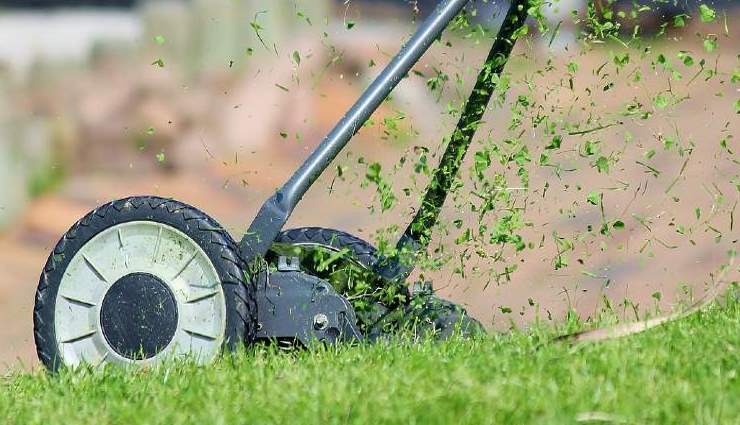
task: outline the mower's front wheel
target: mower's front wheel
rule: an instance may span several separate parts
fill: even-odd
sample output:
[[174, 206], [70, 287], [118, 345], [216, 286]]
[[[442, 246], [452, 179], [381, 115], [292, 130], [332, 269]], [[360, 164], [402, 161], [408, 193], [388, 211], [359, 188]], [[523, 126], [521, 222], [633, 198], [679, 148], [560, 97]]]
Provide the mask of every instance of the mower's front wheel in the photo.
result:
[[34, 334], [39, 358], [48, 369], [55, 370], [62, 366], [74, 367], [80, 364], [120, 364], [151, 365], [168, 358], [189, 357], [200, 363], [211, 362], [224, 348], [232, 349], [244, 341], [252, 341], [255, 332], [256, 312], [253, 287], [246, 279], [245, 266], [239, 255], [237, 244], [213, 219], [195, 208], [173, 200], [153, 197], [132, 197], [107, 204], [93, 211], [74, 225], [61, 239], [50, 256], [40, 278], [34, 310]]

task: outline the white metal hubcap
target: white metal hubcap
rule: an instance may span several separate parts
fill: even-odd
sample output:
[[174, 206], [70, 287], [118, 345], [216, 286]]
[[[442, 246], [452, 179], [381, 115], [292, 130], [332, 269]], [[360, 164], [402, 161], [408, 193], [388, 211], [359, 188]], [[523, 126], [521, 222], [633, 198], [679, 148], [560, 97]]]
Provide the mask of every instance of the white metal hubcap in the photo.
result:
[[[217, 271], [208, 256], [196, 242], [182, 232], [169, 225], [150, 221], [136, 221], [113, 226], [96, 235], [75, 254], [63, 275], [56, 298], [54, 322], [58, 350], [65, 365], [74, 366], [84, 363], [96, 365], [108, 363], [145, 365], [159, 362], [166, 358], [191, 357], [198, 363], [208, 363], [219, 353], [223, 342], [226, 324], [226, 310], [224, 294]], [[135, 360], [122, 354], [112, 346], [106, 337], [101, 319], [104, 301], [111, 288], [124, 278], [139, 274], [149, 276], [165, 285], [173, 297], [176, 308], [176, 326], [170, 340], [151, 357]]]

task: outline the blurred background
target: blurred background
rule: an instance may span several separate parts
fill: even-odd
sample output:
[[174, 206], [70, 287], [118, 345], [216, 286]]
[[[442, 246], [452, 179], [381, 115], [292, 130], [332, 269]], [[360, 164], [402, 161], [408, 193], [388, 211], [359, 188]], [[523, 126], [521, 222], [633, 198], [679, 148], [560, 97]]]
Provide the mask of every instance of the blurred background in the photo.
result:
[[[151, 194], [176, 198], [205, 210], [239, 237], [263, 201], [294, 171], [437, 2], [430, 0], [285, 0], [0, 0], [0, 293], [0, 368], [36, 366], [32, 334], [33, 298], [40, 270], [57, 240], [77, 219], [101, 203], [128, 195]], [[536, 318], [560, 320], [570, 307], [588, 318], [606, 298], [615, 305], [631, 299], [629, 319], [639, 310], [669, 309], [689, 293], [707, 288], [729, 249], [737, 249], [738, 162], [736, 158], [738, 38], [730, 24], [739, 16], [736, 1], [695, 2], [688, 0], [651, 2], [639, 25], [644, 34], [667, 33], [654, 47], [633, 52], [631, 63], [615, 66], [612, 57], [633, 47], [619, 42], [583, 46], [578, 16], [586, 14], [586, 1], [564, 0], [546, 8], [546, 18], [559, 29], [554, 37], [532, 37], [518, 43], [511, 66], [513, 99], [533, 82], [542, 107], [571, 105], [569, 114], [594, 125], [591, 116], [613, 117], [616, 122], [598, 133], [598, 142], [627, 159], [608, 176], [598, 173], [557, 173], [547, 166], [531, 173], [525, 236], [537, 248], [511, 254], [517, 269], [504, 284], [477, 273], [462, 273], [452, 265], [428, 274], [441, 294], [464, 304], [493, 330], [526, 325]], [[464, 98], [489, 44], [457, 38], [453, 43], [436, 45], [372, 120], [377, 123], [363, 130], [305, 198], [288, 226], [315, 225], [342, 229], [372, 241], [380, 228], [408, 223], [424, 181], [398, 167], [399, 159], [431, 151], [432, 160], [455, 121], [448, 106]], [[597, 207], [584, 202], [589, 191], [619, 188], [604, 204], [608, 215], [632, 217], [611, 246], [595, 237], [574, 247], [569, 269], [552, 267], [559, 249], [553, 232], [575, 235], [600, 216]], [[397, 188], [412, 187], [416, 195], [399, 196], [399, 207], [383, 213], [370, 211], [376, 202], [374, 189], [361, 184], [365, 173], [360, 163], [380, 162]], [[501, 138], [524, 133], [535, 159], [547, 139], [530, 121], [512, 129], [509, 102], [490, 114], [481, 133]], [[481, 3], [473, 21], [495, 28], [506, 2]], [[685, 56], [692, 54], [693, 69], [680, 68], [684, 78], [664, 78], [665, 63], [654, 60], [659, 50], [678, 67], [689, 66]], [[431, 94], [429, 81], [443, 69], [450, 77], [448, 90]], [[669, 156], [666, 139], [681, 147], [695, 146], [690, 161]], [[469, 222], [475, 214], [455, 207], [452, 200], [444, 220]], [[696, 14], [699, 3], [709, 3], [718, 12], [713, 22], [701, 23]], [[654, 103], [655, 94], [665, 92], [682, 101], [668, 107]], [[623, 109], [633, 102], [651, 114], [636, 119]], [[458, 234], [440, 234], [438, 243], [452, 245]], [[631, 10], [632, 1], [616, 1], [615, 10]], [[487, 269], [485, 260], [461, 268]], [[571, 134], [574, 144], [593, 134]], [[720, 44], [717, 50], [706, 48], [707, 38]], [[676, 17], [687, 16], [685, 25], [675, 25]], [[653, 171], [643, 165], [649, 156]]]

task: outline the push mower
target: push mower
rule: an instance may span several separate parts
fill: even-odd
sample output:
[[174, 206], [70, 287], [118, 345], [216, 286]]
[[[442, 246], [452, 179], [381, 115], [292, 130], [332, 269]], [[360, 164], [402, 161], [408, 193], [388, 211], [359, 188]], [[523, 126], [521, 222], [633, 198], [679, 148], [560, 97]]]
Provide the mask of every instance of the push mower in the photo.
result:
[[[415, 259], [427, 250], [432, 229], [494, 90], [528, 12], [528, 0], [512, 0], [502, 25], [424, 195], [423, 202], [390, 255], [381, 255], [370, 243], [344, 232], [321, 228], [282, 229], [307, 190], [470, 0], [443, 0], [309, 157], [277, 192], [264, 203], [239, 244], [211, 217], [191, 206], [169, 199], [147, 196], [117, 200], [97, 208], [73, 225], [56, 245], [43, 270], [35, 297], [34, 333], [38, 356], [50, 371], [82, 364], [154, 365], [167, 358], [191, 358], [202, 365], [212, 361], [223, 351], [262, 341], [294, 346], [381, 339], [411, 323], [414, 332], [427, 331], [443, 339], [457, 330], [466, 335], [482, 328], [460, 307], [436, 297], [429, 283], [414, 284], [410, 291], [406, 281], [414, 267]], [[349, 293], [363, 286], [371, 301], [360, 304]]]

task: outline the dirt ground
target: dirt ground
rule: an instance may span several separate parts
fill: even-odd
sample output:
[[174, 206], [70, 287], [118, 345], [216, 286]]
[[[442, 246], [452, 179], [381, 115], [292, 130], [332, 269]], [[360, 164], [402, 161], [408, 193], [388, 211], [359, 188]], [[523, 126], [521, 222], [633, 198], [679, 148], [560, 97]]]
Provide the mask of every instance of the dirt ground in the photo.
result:
[[[738, 121], [731, 104], [739, 93], [728, 81], [727, 73], [738, 66], [729, 50], [717, 62], [725, 75], [707, 83], [687, 85], [683, 81], [680, 91], [691, 98], [662, 117], [644, 122], [625, 120], [623, 125], [598, 134], [606, 146], [619, 146], [628, 130], [638, 145], [655, 143], [655, 136], [679, 127], [684, 141], [693, 140], [697, 148], [681, 174], [682, 161], [664, 159], [661, 178], [651, 178], [637, 162], [644, 150], [626, 149], [623, 167], [607, 178], [597, 173], [571, 173], [554, 180], [547, 169], [531, 175], [531, 188], [539, 197], [546, 181], [555, 194], [528, 209], [534, 224], [525, 236], [536, 241], [547, 236], [546, 248], [526, 251], [511, 259], [520, 265], [509, 284], [487, 285], [486, 279], [472, 275], [462, 278], [447, 268], [430, 275], [440, 293], [466, 305], [472, 314], [497, 331], [526, 324], [537, 318], [561, 318], [570, 307], [586, 317], [594, 313], [605, 296], [616, 305], [627, 297], [643, 311], [658, 305], [667, 310], [684, 297], [682, 285], [695, 289], [695, 297], [707, 288], [729, 249], [737, 249], [737, 218], [725, 213], [710, 223], [724, 232], [720, 240], [704, 226], [695, 226], [691, 244], [675, 232], [675, 223], [689, 222], [697, 207], [708, 213], [715, 205], [714, 187], [725, 195], [722, 212], [738, 200], [738, 193], [728, 180], [739, 173], [737, 164], [720, 155], [719, 142], [724, 136], [737, 134]], [[311, 96], [296, 90], [275, 99], [267, 109], [287, 111], [276, 121], [251, 104], [265, 92], [274, 92], [274, 83], [244, 86], [214, 103], [234, 115], [222, 133], [233, 139], [257, 135], [263, 140], [222, 146], [218, 135], [211, 136], [206, 128], [181, 143], [178, 155], [187, 157], [186, 165], [169, 171], [152, 165], [152, 153], [139, 153], [125, 159], [109, 158], [113, 172], [106, 172], [107, 162], [72, 174], [57, 191], [34, 199], [20, 223], [0, 237], [0, 368], [37, 365], [32, 336], [33, 299], [39, 273], [56, 240], [82, 215], [103, 202], [130, 195], [151, 194], [176, 198], [205, 210], [238, 236], [248, 224], [263, 200], [285, 179], [325, 131], [358, 94], [360, 85], [343, 82], [344, 77], [338, 74]], [[315, 225], [338, 228], [370, 240], [375, 230], [395, 222], [402, 226], [409, 220], [413, 199], [402, 201], [400, 207], [384, 215], [370, 214], [367, 209], [374, 192], [359, 188], [357, 180], [336, 181], [333, 171], [324, 176], [300, 206], [288, 227]], [[589, 189], [614, 187], [621, 178], [633, 185], [609, 198], [608, 211], [651, 217], [662, 224], [649, 231], [634, 220], [626, 221], [626, 229], [608, 249], [587, 242], [577, 246], [571, 258], [585, 257], [595, 278], [576, 265], [568, 270], [554, 270], [551, 261], [556, 252], [549, 235], [555, 230], [566, 235], [598, 220], [598, 211], [594, 206], [572, 217], [562, 211], [583, 202], [589, 190], [577, 191], [572, 188], [581, 185]], [[439, 117], [445, 106], [427, 101], [424, 84], [410, 78], [396, 97], [420, 135], [406, 145], [380, 140], [381, 132], [364, 132], [351, 144], [352, 157], [342, 154], [338, 161], [351, 166], [360, 155], [391, 168], [403, 151], [413, 144], [428, 146], [432, 151], [450, 125], [449, 118]], [[614, 92], [595, 95], [593, 111], [614, 111], [631, 98], [645, 96], [665, 88], [665, 80], [648, 71], [642, 84], [624, 84]], [[605, 58], [605, 50], [578, 59], [581, 69], [579, 84], [597, 87], [601, 82], [593, 72]], [[562, 73], [538, 76], [542, 88], [562, 85]], [[507, 127], [508, 112], [492, 115], [487, 126], [496, 129]], [[469, 212], [447, 208], [443, 219], [473, 220]], [[290, 75], [275, 74], [284, 63], [277, 63], [259, 78], [290, 79]], [[542, 103], [580, 102], [575, 98], [555, 97]], [[646, 240], [661, 241], [650, 245], [651, 257], [640, 250]], [[678, 174], [678, 182], [668, 196], [665, 189]], [[384, 61], [381, 48], [366, 53]], [[304, 130], [303, 142], [294, 141], [293, 134]], [[307, 125], [300, 117], [309, 112], [314, 119]], [[519, 52], [535, 52], [536, 47], [522, 47]], [[530, 139], [541, 142], [541, 136], [534, 131]], [[737, 39], [724, 40], [726, 46], [736, 45]], [[450, 244], [456, 235], [439, 239]], [[119, 166], [129, 160], [129, 171]], [[699, 54], [701, 46], [688, 45]], [[279, 136], [282, 131], [291, 135], [287, 139]], [[660, 290], [660, 302], [653, 295]]]

